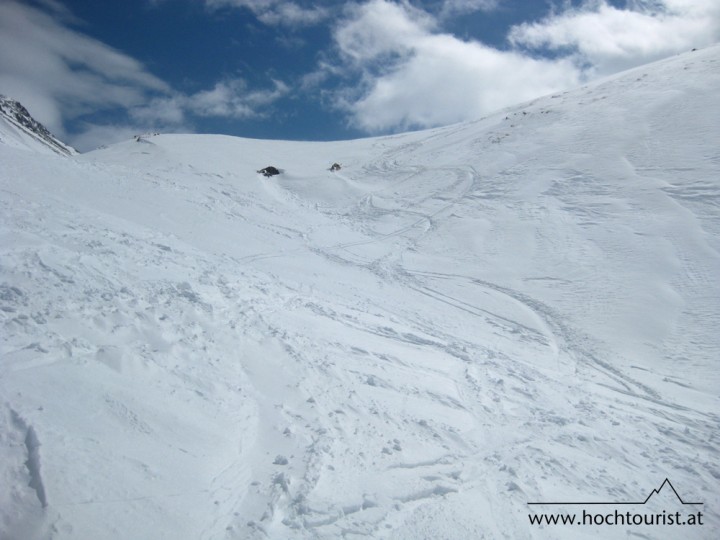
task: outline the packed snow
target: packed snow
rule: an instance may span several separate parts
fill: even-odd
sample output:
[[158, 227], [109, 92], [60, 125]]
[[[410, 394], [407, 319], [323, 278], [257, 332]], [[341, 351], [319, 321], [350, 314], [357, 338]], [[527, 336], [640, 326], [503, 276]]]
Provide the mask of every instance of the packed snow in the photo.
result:
[[[206, 135], [148, 135], [82, 155], [63, 156], [18, 143], [19, 132], [0, 124], [0, 318], [0, 539], [418, 539], [715, 538], [720, 527], [720, 101], [720, 45], [648, 65], [573, 91], [546, 97], [470, 123], [396, 136], [331, 143], [265, 141]], [[702, 526], [531, 525], [528, 516], [547, 512], [614, 512], [612, 507], [528, 505], [533, 502], [642, 501], [668, 479], [684, 501], [704, 503], [678, 510], [704, 513]], [[661, 489], [656, 510], [674, 512], [679, 502]], [[268, 179], [256, 171], [271, 164], [283, 172]]]

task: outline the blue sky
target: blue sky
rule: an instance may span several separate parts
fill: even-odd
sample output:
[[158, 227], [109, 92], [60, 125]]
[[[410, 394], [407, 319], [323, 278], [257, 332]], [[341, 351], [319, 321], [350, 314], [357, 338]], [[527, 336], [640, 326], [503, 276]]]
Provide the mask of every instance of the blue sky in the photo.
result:
[[437, 126], [477, 118], [507, 106], [578, 85], [592, 79], [720, 40], [720, 3], [715, 0], [460, 0], [331, 2], [323, 0], [124, 0], [120, 2], [89, 0], [0, 0], [0, 93], [16, 98], [62, 139], [84, 151], [147, 131], [217, 133], [249, 137], [302, 140], [337, 140]]

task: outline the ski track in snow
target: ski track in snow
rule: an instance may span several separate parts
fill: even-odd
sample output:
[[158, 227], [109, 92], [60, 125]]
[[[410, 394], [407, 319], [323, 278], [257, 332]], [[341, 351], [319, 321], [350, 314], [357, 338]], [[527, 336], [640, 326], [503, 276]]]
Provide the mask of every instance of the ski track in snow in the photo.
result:
[[[687, 499], [704, 501], [705, 526], [683, 528], [685, 538], [712, 538], [720, 526], [718, 372], [720, 305], [717, 122], [718, 46], [633, 71], [599, 84], [532, 102], [480, 121], [424, 132], [342, 143], [257, 142], [221, 137], [157, 136], [66, 159], [1, 147], [0, 308], [3, 330], [0, 377], [0, 538], [406, 538], [663, 538], [667, 529], [647, 527], [539, 527], [528, 525], [529, 501], [641, 500], [668, 477]], [[286, 173], [270, 180], [253, 173], [279, 156]], [[337, 174], [323, 170], [336, 159], [344, 164]]]

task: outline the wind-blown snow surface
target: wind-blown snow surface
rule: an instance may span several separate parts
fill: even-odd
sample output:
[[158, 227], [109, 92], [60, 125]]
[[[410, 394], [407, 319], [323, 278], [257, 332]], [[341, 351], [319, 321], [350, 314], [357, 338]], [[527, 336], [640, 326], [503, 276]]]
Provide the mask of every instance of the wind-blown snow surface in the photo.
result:
[[[719, 403], [720, 303], [720, 47], [713, 47], [654, 64], [579, 90], [542, 99], [474, 123], [392, 137], [335, 143], [266, 142], [218, 136], [153, 136], [74, 157], [46, 156], [0, 144], [2, 359], [0, 363], [0, 537], [5, 539], [310, 538], [624, 538], [634, 533], [647, 538], [714, 538], [720, 525]], [[531, 526], [528, 513], [614, 511], [613, 507], [529, 506], [528, 501], [641, 501], [667, 477], [686, 501], [703, 502], [704, 525], [692, 527]], [[267, 164], [282, 167], [285, 174], [268, 179], [254, 172]], [[344, 166], [337, 174], [326, 170], [335, 160]]]

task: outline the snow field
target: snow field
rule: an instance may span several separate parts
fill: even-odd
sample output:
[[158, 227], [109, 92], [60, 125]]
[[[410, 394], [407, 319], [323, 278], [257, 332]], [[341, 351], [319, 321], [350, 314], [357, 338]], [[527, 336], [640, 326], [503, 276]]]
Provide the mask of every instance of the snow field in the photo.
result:
[[[572, 92], [541, 99], [476, 122], [384, 138], [332, 143], [254, 141], [217, 136], [158, 135], [66, 159], [0, 144], [0, 312], [3, 328], [0, 355], [0, 537], [7, 538], [625, 538], [629, 533], [664, 539], [667, 528], [530, 526], [528, 501], [642, 500], [667, 477], [688, 499], [704, 501], [705, 526], [682, 528], [684, 538], [712, 538], [720, 525], [717, 370], [720, 275], [718, 195], [718, 46], [650, 65]], [[254, 171], [271, 164], [286, 171], [268, 180]], [[337, 174], [326, 170], [335, 160], [344, 166]]]

